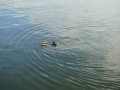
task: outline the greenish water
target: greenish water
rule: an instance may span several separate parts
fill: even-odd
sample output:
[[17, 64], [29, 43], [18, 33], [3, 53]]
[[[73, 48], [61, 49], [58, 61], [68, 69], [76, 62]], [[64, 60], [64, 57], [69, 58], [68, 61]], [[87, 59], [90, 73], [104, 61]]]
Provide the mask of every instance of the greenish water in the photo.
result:
[[[0, 3], [0, 90], [120, 90], [120, 0], [8, 0], [2, 0]], [[42, 47], [41, 44], [42, 41], [50, 42], [55, 41], [59, 43], [59, 45], [55, 47], [51, 46]]]

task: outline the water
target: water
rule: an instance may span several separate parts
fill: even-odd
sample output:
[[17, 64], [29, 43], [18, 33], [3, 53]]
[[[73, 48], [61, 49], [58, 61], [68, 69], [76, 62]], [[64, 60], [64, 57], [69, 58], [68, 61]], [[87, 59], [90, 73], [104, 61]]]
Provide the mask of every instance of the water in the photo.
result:
[[[120, 88], [120, 26], [120, 0], [58, 0], [2, 0], [0, 2], [0, 90], [119, 90]], [[59, 45], [55, 47], [51, 46], [42, 47], [41, 44], [42, 41], [52, 42], [53, 41], [59, 42]]]

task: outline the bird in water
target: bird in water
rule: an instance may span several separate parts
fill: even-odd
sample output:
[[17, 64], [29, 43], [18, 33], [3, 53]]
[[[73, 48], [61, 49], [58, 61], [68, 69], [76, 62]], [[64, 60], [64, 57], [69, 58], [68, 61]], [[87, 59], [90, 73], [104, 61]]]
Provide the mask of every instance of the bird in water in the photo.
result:
[[46, 42], [42, 42], [43, 43], [40, 45], [45, 46], [51, 45], [56, 46], [59, 44], [55, 42], [50, 43]]
[[44, 46], [48, 46], [50, 44], [47, 42], [42, 42], [41, 45]]

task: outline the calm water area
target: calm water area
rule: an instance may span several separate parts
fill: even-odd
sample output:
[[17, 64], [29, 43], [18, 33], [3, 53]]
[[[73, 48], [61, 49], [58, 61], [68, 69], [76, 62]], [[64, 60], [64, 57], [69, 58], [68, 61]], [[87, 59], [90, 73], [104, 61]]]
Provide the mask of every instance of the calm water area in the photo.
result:
[[[0, 0], [0, 90], [120, 90], [120, 0]], [[42, 41], [50, 42], [55, 41], [59, 43], [56, 47], [50, 46], [41, 46]]]

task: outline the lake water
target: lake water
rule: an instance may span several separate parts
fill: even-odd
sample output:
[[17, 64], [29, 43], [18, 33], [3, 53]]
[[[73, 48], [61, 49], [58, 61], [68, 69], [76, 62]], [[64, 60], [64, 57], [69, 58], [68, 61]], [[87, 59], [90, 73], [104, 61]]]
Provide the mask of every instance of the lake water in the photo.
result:
[[[0, 90], [120, 90], [120, 0], [1, 0], [0, 3]], [[59, 43], [59, 45], [55, 47], [51, 46], [41, 46], [42, 41], [50, 42], [55, 41]]]

